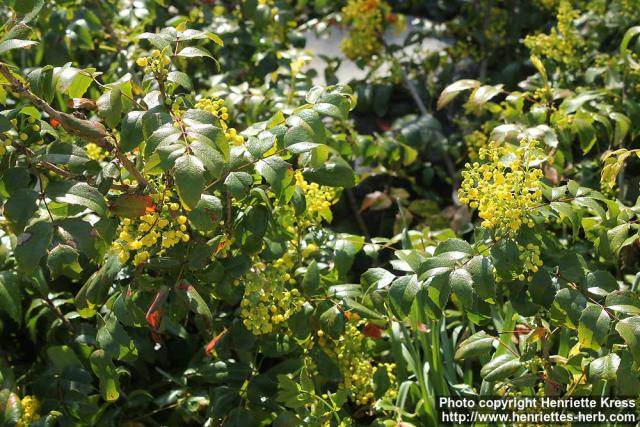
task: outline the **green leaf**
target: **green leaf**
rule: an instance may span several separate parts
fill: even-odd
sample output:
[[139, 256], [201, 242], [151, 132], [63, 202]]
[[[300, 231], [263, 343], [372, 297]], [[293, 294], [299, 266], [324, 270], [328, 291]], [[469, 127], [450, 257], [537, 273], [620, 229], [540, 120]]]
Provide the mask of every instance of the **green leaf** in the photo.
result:
[[326, 161], [320, 168], [305, 168], [303, 171], [303, 175], [305, 179], [323, 185], [334, 187], [351, 188], [355, 186], [356, 182], [355, 174], [349, 163], [340, 157], [336, 156]]
[[469, 100], [470, 104], [475, 107], [479, 107], [487, 102], [492, 98], [496, 96], [502, 92], [503, 87], [502, 83], [497, 85], [484, 85], [475, 89], [472, 93]]
[[320, 275], [317, 263], [314, 259], [308, 266], [306, 271], [303, 277], [302, 284], [301, 284], [303, 291], [309, 295], [313, 295], [319, 290], [320, 286]]
[[574, 209], [570, 204], [563, 202], [551, 202], [550, 206], [554, 211], [558, 213], [561, 218], [567, 218], [572, 226], [572, 232], [574, 236], [578, 235], [580, 224], [580, 219], [578, 215]]
[[122, 122], [120, 132], [121, 134], [119, 146], [122, 152], [129, 152], [140, 145], [144, 139], [143, 124], [143, 119], [145, 115], [146, 111], [132, 111], [127, 114]]
[[618, 396], [633, 396], [640, 387], [640, 381], [637, 375], [629, 375], [633, 368], [633, 362], [631, 354], [628, 350], [623, 350], [620, 355], [621, 360], [618, 368], [616, 382]]
[[383, 289], [388, 287], [392, 283], [396, 276], [385, 269], [381, 268], [371, 268], [364, 272], [361, 276], [361, 283], [365, 289], [370, 289], [373, 285], [377, 289]]
[[68, 245], [58, 244], [51, 250], [47, 259], [47, 265], [50, 271], [52, 278], [55, 279], [61, 276], [66, 276], [73, 279], [79, 279], [82, 268], [78, 262], [79, 254], [77, 250]]
[[522, 135], [543, 142], [547, 146], [552, 148], [556, 148], [558, 146], [559, 142], [557, 135], [554, 129], [546, 125], [539, 125], [534, 127], [526, 129]]
[[23, 22], [20, 22], [13, 26], [7, 31], [4, 34], [0, 39], [0, 42], [3, 42], [7, 40], [27, 38], [30, 35], [32, 31], [31, 27], [30, 27]]
[[0, 311], [4, 312], [18, 324], [22, 324], [22, 310], [21, 291], [19, 281], [17, 276], [14, 272], [2, 271], [0, 274]]
[[222, 47], [224, 47], [224, 43], [220, 37], [214, 33], [210, 32], [206, 32], [205, 35], [208, 38], [216, 44]]
[[178, 54], [178, 56], [190, 58], [197, 57], [207, 57], [213, 59], [214, 59], [212, 55], [208, 52], [203, 49], [202, 49], [198, 47], [190, 46], [182, 49]]
[[38, 199], [38, 193], [32, 190], [24, 189], [19, 189], [7, 200], [3, 207], [5, 216], [11, 226], [11, 230], [14, 234], [18, 234], [22, 232], [32, 217], [38, 210], [36, 203]]
[[223, 208], [220, 199], [211, 195], [203, 194], [200, 200], [197, 204], [194, 209], [189, 212], [187, 216], [191, 225], [200, 231], [205, 232], [213, 230], [217, 226], [218, 220], [223, 216]]
[[624, 319], [618, 322], [615, 328], [627, 345], [637, 365], [640, 365], [640, 316], [632, 316]]
[[256, 163], [256, 169], [261, 176], [273, 187], [276, 192], [288, 185], [292, 177], [291, 165], [278, 156], [273, 156], [262, 159]]
[[385, 316], [381, 315], [381, 314], [358, 302], [353, 299], [349, 298], [345, 298], [343, 302], [346, 307], [350, 309], [350, 311], [358, 314], [362, 317], [368, 319], [385, 320]]
[[178, 193], [183, 204], [191, 209], [195, 208], [201, 197], [204, 187], [204, 176], [205, 170], [202, 162], [196, 157], [192, 155], [186, 154], [176, 160], [175, 165], [175, 176]]
[[592, 124], [593, 120], [589, 114], [581, 110], [574, 115], [572, 126], [573, 132], [577, 134], [579, 139], [583, 154], [587, 154], [593, 147], [597, 139], [596, 130]]
[[284, 146], [288, 147], [295, 144], [303, 142], [313, 142], [314, 137], [314, 133], [312, 128], [308, 125], [303, 122], [299, 125], [290, 127], [286, 132], [284, 136]]
[[540, 270], [534, 274], [532, 280], [528, 285], [529, 293], [533, 302], [547, 309], [552, 306], [557, 292], [557, 290], [549, 273], [543, 270]]
[[186, 294], [189, 301], [191, 310], [195, 313], [199, 315], [204, 317], [210, 323], [212, 322], [213, 318], [211, 311], [205, 301], [195, 288], [191, 285], [187, 283], [183, 282], [183, 286], [185, 287]]
[[[597, 270], [595, 271], [591, 271], [587, 273], [586, 280], [587, 289], [591, 294], [608, 297], [612, 293], [619, 290], [618, 284], [616, 279], [610, 272], [602, 270]], [[637, 313], [633, 314], [640, 314], [640, 309]]]
[[493, 271], [494, 268], [490, 258], [478, 255], [470, 260], [465, 266], [465, 270], [469, 272], [473, 281], [474, 290], [480, 298], [486, 301], [493, 301], [496, 296], [495, 279]]
[[554, 302], [550, 310], [551, 319], [557, 323], [571, 329], [576, 329], [579, 323], [580, 317], [586, 306], [587, 300], [581, 293], [576, 290], [569, 288], [565, 288], [558, 291], [555, 297]]
[[74, 144], [59, 142], [53, 142], [47, 146], [46, 150], [43, 154], [42, 152], [34, 156], [34, 161], [43, 161], [58, 164], [67, 164], [74, 168], [79, 167], [90, 161], [89, 157], [84, 149]]
[[458, 298], [466, 310], [470, 310], [473, 308], [475, 299], [475, 293], [473, 287], [473, 280], [470, 273], [466, 270], [460, 267], [452, 272], [449, 277], [449, 283], [452, 290]]
[[133, 362], [138, 354], [138, 350], [134, 343], [114, 314], [110, 314], [106, 318], [103, 325], [98, 330], [96, 336], [96, 342], [101, 349], [105, 351], [106, 356], [120, 360], [127, 360]]
[[39, 221], [28, 227], [22, 234], [17, 237], [17, 242], [14, 253], [18, 266], [24, 273], [29, 274], [34, 272], [38, 266], [42, 258], [45, 254], [51, 240], [53, 233], [53, 229], [50, 223], [43, 221]]
[[107, 206], [103, 195], [95, 188], [84, 182], [69, 182], [64, 187], [66, 194], [56, 197], [56, 201], [85, 207], [102, 216], [106, 216], [107, 210]]
[[225, 189], [231, 193], [235, 198], [242, 198], [248, 194], [250, 187], [253, 183], [253, 177], [249, 174], [245, 172], [230, 172], [225, 180], [224, 185]]
[[611, 324], [611, 320], [609, 315], [601, 306], [590, 304], [585, 308], [580, 317], [578, 329], [578, 338], [581, 346], [587, 348], [598, 351], [605, 342], [609, 332]]
[[629, 315], [640, 315], [640, 296], [636, 293], [631, 291], [621, 290], [609, 293], [606, 297], [605, 302], [605, 306], [607, 309], [622, 313]]
[[288, 151], [293, 154], [300, 154], [304, 153], [309, 152], [319, 147], [324, 146], [321, 144], [319, 144], [311, 142], [299, 142], [301, 143], [296, 143], [289, 146], [287, 148]]
[[415, 275], [409, 275], [396, 278], [389, 288], [389, 297], [392, 307], [402, 319], [405, 319], [408, 315], [419, 291], [421, 286]]
[[147, 40], [154, 46], [159, 49], [163, 49], [171, 44], [171, 43], [176, 41], [175, 29], [173, 32], [163, 31], [159, 33], [150, 33], [146, 32], [139, 35], [137, 38]]
[[608, 116], [615, 121], [615, 129], [614, 140], [613, 142], [614, 146], [620, 146], [623, 142], [629, 131], [631, 126], [631, 121], [628, 117], [621, 113], [613, 112]]
[[458, 252], [465, 255], [473, 255], [473, 247], [469, 243], [464, 240], [456, 238], [452, 238], [444, 241], [437, 246], [434, 252], [434, 256], [437, 256], [441, 254], [452, 252]]
[[521, 268], [521, 263], [519, 259], [519, 251], [517, 246], [513, 240], [509, 239], [502, 239], [491, 247], [491, 254], [498, 277], [510, 277]]
[[57, 91], [68, 94], [72, 98], [81, 98], [89, 87], [93, 80], [87, 72], [70, 66], [70, 64], [67, 64], [63, 67], [58, 67], [54, 69], [54, 80]]
[[104, 119], [106, 124], [111, 128], [115, 128], [118, 124], [120, 122], [122, 110], [122, 100], [121, 102], [122, 94], [119, 86], [112, 89], [107, 91], [97, 99], [96, 103], [99, 115]]
[[457, 96], [463, 91], [479, 87], [480, 86], [480, 82], [476, 80], [471, 80], [468, 79], [464, 80], [460, 80], [446, 87], [442, 92], [437, 102], [437, 109], [439, 110], [445, 107], [449, 103]]
[[200, 136], [190, 144], [190, 148], [193, 153], [201, 162], [206, 171], [214, 178], [219, 178], [222, 174], [226, 164], [224, 157], [218, 150], [212, 141], [205, 137]]
[[175, 83], [182, 87], [188, 91], [190, 91], [194, 88], [190, 78], [186, 73], [178, 71], [173, 71], [167, 74], [167, 81]]
[[492, 360], [482, 367], [480, 374], [485, 381], [492, 382], [500, 381], [509, 378], [517, 372], [521, 366], [521, 362], [509, 353], [507, 353], [493, 358]]
[[34, 41], [22, 40], [12, 39], [0, 42], [0, 55], [1, 55], [10, 50], [24, 48], [30, 48], [38, 43]]
[[95, 373], [99, 380], [100, 386], [100, 393], [103, 399], [108, 402], [113, 402], [119, 399], [120, 393], [120, 386], [117, 372], [112, 360], [106, 354], [104, 350], [100, 349], [93, 352], [90, 357], [90, 361], [93, 372]]
[[323, 331], [328, 334], [333, 338], [338, 339], [344, 332], [345, 324], [346, 322], [345, 317], [341, 309], [337, 306], [333, 305], [322, 313], [319, 318], [320, 324]]
[[594, 360], [589, 364], [589, 381], [600, 380], [606, 380], [615, 381], [617, 378], [617, 374], [620, 363], [620, 358], [616, 353], [612, 353]]
[[53, 70], [53, 66], [49, 65], [44, 67], [33, 70], [27, 76], [27, 81], [29, 82], [29, 86], [32, 92], [46, 101], [46, 102], [51, 103], [55, 94], [55, 90]]
[[113, 285], [115, 279], [122, 267], [118, 259], [118, 254], [113, 254], [107, 258], [105, 262], [100, 269], [93, 273], [79, 291], [75, 297], [74, 301], [77, 311], [84, 317], [89, 317], [95, 315], [94, 307], [102, 303], [106, 300], [109, 288]]
[[461, 343], [455, 353], [454, 358], [456, 361], [473, 358], [489, 354], [494, 344], [498, 340], [494, 337], [489, 335], [483, 330], [472, 335]]

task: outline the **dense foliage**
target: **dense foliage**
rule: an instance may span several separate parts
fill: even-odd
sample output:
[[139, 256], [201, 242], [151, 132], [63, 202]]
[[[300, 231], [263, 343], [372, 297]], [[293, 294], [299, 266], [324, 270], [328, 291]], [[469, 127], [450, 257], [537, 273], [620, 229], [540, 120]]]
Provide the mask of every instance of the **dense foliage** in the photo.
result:
[[[419, 426], [438, 426], [437, 396], [637, 396], [640, 385], [640, 216], [639, 197], [640, 73], [639, 0], [453, 0], [239, 0], [6, 0], [0, 8], [0, 267], [0, 425], [30, 425]], [[308, 65], [314, 53], [305, 50], [305, 39], [341, 29], [344, 57], [322, 56], [327, 66], [322, 75]], [[366, 71], [364, 78], [339, 85], [336, 71], [345, 56]]]

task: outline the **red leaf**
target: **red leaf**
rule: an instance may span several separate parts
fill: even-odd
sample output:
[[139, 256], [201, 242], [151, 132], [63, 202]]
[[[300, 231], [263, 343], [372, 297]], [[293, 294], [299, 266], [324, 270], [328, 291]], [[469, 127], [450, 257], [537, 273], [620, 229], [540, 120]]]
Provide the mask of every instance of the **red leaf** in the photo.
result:
[[227, 330], [225, 329], [217, 335], [211, 340], [209, 342], [205, 347], [205, 353], [209, 354], [216, 349], [215, 348], [215, 347], [220, 339], [226, 334]]
[[367, 323], [365, 327], [363, 332], [365, 336], [370, 337], [376, 339], [380, 338], [382, 334], [382, 328], [372, 323]]
[[157, 293], [145, 316], [146, 320], [150, 327], [152, 335], [153, 340], [158, 344], [161, 340], [159, 333], [159, 329], [162, 318], [164, 312], [164, 308], [163, 306], [167, 296], [169, 289], [164, 285]]

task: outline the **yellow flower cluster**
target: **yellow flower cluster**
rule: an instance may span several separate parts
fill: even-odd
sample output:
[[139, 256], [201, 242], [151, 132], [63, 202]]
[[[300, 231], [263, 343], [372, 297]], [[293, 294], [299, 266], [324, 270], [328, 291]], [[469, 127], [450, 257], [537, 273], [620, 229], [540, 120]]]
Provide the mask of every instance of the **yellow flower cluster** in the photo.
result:
[[574, 20], [580, 16], [580, 12], [573, 9], [571, 2], [568, 0], [562, 0], [558, 8], [557, 21], [557, 26], [551, 30], [550, 34], [544, 34], [530, 35], [526, 37], [524, 43], [531, 51], [531, 53], [540, 57], [545, 57], [568, 66], [576, 66], [580, 63], [583, 49], [585, 45], [584, 39], [579, 35], [574, 23]]
[[[117, 252], [121, 263], [126, 263], [133, 256], [133, 263], [136, 267], [146, 262], [151, 258], [152, 254], [163, 255], [166, 250], [181, 242], [187, 242], [191, 239], [187, 229], [187, 217], [179, 213], [180, 205], [176, 203], [163, 202], [162, 212], [158, 213], [154, 211], [145, 214], [136, 219], [124, 218], [118, 238], [112, 245], [112, 251]], [[170, 200], [171, 192], [163, 195], [154, 195], [156, 200], [161, 199]], [[160, 249], [156, 247], [159, 243]]]
[[480, 223], [483, 227], [496, 230], [499, 236], [518, 231], [522, 225], [534, 226], [533, 220], [529, 216], [530, 211], [541, 203], [542, 197], [542, 188], [540, 180], [543, 174], [541, 170], [531, 167], [532, 163], [541, 162], [543, 158], [535, 153], [536, 149], [536, 141], [523, 138], [519, 147], [512, 152], [504, 146], [499, 146], [494, 141], [479, 151], [479, 159], [487, 162], [482, 164], [475, 162], [471, 164], [467, 163], [462, 174], [463, 179], [459, 193], [460, 202], [467, 204], [472, 208], [479, 210], [479, 217], [484, 220]]
[[294, 174], [296, 185], [301, 188], [305, 196], [306, 205], [305, 220], [301, 221], [301, 226], [320, 223], [323, 219], [329, 221], [332, 219], [331, 206], [338, 201], [338, 194], [335, 188], [326, 186], [322, 186], [316, 183], [308, 183], [304, 178], [301, 171], [297, 170]]
[[151, 72], [158, 76], [166, 76], [167, 72], [167, 66], [171, 63], [171, 58], [166, 53], [166, 47], [162, 52], [158, 49], [154, 49], [149, 57], [141, 57], [137, 58], [136, 63], [139, 66], [145, 69], [145, 72]]
[[228, 127], [227, 122], [229, 119], [228, 108], [224, 105], [224, 101], [219, 98], [211, 99], [205, 98], [200, 100], [195, 104], [195, 108], [198, 109], [209, 112], [219, 119], [221, 128], [222, 128], [228, 140], [237, 146], [244, 144], [244, 137], [238, 133], [236, 129]]
[[40, 419], [40, 415], [38, 413], [40, 406], [40, 402], [34, 397], [29, 395], [25, 395], [21, 400], [22, 411], [22, 415], [16, 424], [16, 427], [28, 427], [32, 422]]
[[476, 130], [471, 133], [464, 136], [464, 140], [467, 150], [468, 155], [471, 160], [478, 160], [478, 154], [480, 149], [486, 146], [488, 139], [487, 135], [483, 131]]
[[383, 45], [382, 36], [384, 32], [385, 22], [390, 20], [392, 15], [390, 6], [383, 0], [349, 0], [346, 5], [342, 10], [343, 19], [345, 24], [350, 25], [349, 36], [342, 40], [341, 46], [342, 50], [347, 57], [354, 60], [359, 59], [368, 59], [382, 49]]
[[339, 388], [348, 392], [350, 398], [356, 405], [363, 406], [372, 404], [375, 398], [373, 378], [379, 369], [385, 369], [390, 383], [389, 388], [386, 392], [385, 397], [394, 398], [396, 394], [395, 363], [383, 363], [375, 364], [371, 358], [365, 347], [367, 338], [358, 326], [362, 323], [357, 315], [352, 314], [343, 334], [337, 341], [326, 337], [319, 331], [318, 345], [335, 360], [340, 370], [342, 378]]
[[638, 0], [611, 0], [607, 1], [597, 0], [592, 0], [587, 4], [586, 8], [595, 15], [604, 15], [608, 13], [616, 17], [616, 22], [619, 22], [621, 27], [625, 27], [629, 25], [634, 25], [631, 23], [621, 23], [621, 22], [632, 20], [633, 21], [637, 20], [637, 16]]
[[253, 334], [258, 335], [271, 333], [282, 328], [291, 316], [300, 310], [305, 301], [298, 289], [289, 289], [287, 285], [292, 285], [296, 282], [287, 271], [292, 271], [294, 264], [290, 253], [268, 266], [261, 263], [256, 264], [253, 270], [245, 279], [245, 289], [244, 296], [241, 302], [241, 309], [240, 313], [243, 318], [243, 323]]
[[104, 150], [100, 147], [94, 143], [89, 143], [84, 146], [86, 151], [89, 158], [93, 160], [100, 161], [104, 160], [107, 155], [108, 157], [109, 153], [110, 152]]
[[[470, 13], [469, 18], [459, 22], [453, 21], [450, 23], [453, 34], [457, 41], [453, 46], [448, 49], [452, 57], [457, 60], [461, 60], [469, 58], [476, 60], [482, 60], [492, 55], [496, 50], [505, 46], [508, 40], [507, 33], [507, 27], [509, 20], [509, 15], [506, 9], [500, 7], [484, 8], [477, 8], [470, 2], [468, 7], [474, 9], [467, 11]], [[484, 22], [490, 22], [490, 25], [484, 25]]]
[[[543, 262], [540, 257], [541, 252], [539, 246], [532, 243], [530, 243], [525, 246], [521, 245], [517, 245], [520, 253], [519, 257], [523, 270], [521, 274], [517, 277], [522, 282], [525, 278], [525, 274], [529, 272], [536, 273], [543, 264]], [[533, 279], [530, 275], [529, 280]]]

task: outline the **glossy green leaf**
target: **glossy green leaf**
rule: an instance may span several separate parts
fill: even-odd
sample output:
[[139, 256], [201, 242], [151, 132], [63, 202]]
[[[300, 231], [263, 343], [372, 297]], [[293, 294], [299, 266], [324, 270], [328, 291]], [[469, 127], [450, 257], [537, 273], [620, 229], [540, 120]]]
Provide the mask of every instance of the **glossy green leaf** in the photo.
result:
[[205, 170], [202, 162], [197, 157], [187, 154], [175, 160], [175, 176], [178, 193], [183, 204], [191, 209], [195, 208], [201, 197], [204, 187], [204, 174]]

